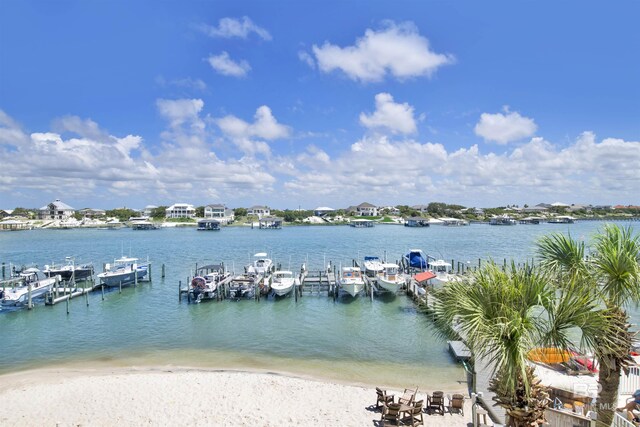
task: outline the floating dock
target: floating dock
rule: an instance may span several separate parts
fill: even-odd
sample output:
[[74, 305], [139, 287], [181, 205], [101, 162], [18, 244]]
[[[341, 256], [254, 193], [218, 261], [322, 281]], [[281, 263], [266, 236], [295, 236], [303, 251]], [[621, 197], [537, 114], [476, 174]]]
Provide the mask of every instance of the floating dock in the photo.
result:
[[449, 350], [456, 359], [457, 361], [461, 362], [465, 362], [471, 359], [472, 354], [468, 347], [464, 343], [463, 341], [448, 341]]

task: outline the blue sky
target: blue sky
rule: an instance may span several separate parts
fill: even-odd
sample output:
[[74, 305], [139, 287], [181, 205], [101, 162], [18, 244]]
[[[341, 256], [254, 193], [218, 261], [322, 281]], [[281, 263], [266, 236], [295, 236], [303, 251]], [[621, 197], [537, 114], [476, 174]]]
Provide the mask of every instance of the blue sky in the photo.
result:
[[483, 206], [547, 202], [640, 204], [640, 26], [639, 2], [470, 2], [416, 1], [373, 2], [341, 1], [6, 1], [0, 3], [0, 208], [39, 207], [58, 197], [75, 208], [156, 205], [185, 202], [197, 205], [222, 202], [232, 207], [265, 204], [278, 208], [342, 207], [366, 201], [380, 205], [419, 204], [437, 201]]

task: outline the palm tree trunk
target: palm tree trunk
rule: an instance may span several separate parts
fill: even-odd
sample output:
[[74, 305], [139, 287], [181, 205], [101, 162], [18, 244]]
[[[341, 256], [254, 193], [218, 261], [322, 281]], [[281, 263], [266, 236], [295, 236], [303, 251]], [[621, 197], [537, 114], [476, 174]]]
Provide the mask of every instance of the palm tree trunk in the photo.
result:
[[618, 397], [618, 391], [620, 379], [621, 365], [621, 361], [618, 357], [611, 355], [606, 355], [599, 360], [599, 377], [600, 391], [596, 402], [597, 418], [597, 427], [610, 427], [612, 423], [615, 409], [617, 405]]

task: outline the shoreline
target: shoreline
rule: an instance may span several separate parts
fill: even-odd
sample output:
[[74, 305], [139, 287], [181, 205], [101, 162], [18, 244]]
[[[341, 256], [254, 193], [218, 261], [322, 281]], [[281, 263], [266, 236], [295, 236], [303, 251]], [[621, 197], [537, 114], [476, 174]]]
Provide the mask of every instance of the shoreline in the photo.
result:
[[[143, 423], [166, 425], [302, 425], [319, 426], [335, 424], [350, 426], [368, 425], [380, 419], [380, 412], [373, 410], [376, 399], [375, 386], [364, 386], [276, 371], [263, 372], [250, 370], [212, 369], [184, 366], [97, 367], [60, 368], [54, 366], [0, 375], [0, 398], [5, 409], [0, 416], [0, 425], [41, 425], [45, 424], [68, 425], [139, 425]], [[471, 414], [471, 405], [468, 397], [465, 401], [465, 417], [459, 414], [431, 415], [424, 414], [425, 424], [436, 426], [466, 426]], [[418, 389], [416, 400], [425, 400], [428, 394], [437, 389]], [[391, 389], [390, 393], [400, 396], [403, 390]], [[456, 390], [442, 390], [447, 395]], [[407, 389], [416, 384], [406, 384]]]

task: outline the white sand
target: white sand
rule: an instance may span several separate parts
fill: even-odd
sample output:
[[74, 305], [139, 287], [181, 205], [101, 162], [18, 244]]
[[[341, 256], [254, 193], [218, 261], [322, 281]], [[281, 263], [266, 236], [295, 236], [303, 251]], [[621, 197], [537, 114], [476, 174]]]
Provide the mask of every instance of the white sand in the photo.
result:
[[[201, 370], [163, 367], [159, 368], [120, 368], [92, 370], [55, 369], [41, 369], [0, 376], [0, 426], [77, 426], [186, 425], [260, 426], [374, 426], [380, 418], [380, 413], [367, 408], [376, 401], [375, 389], [265, 373]], [[465, 416], [447, 413], [443, 416], [424, 414], [426, 426], [466, 426], [471, 419], [471, 406], [468, 398], [465, 402]], [[419, 390], [417, 398], [426, 400], [427, 390]]]

